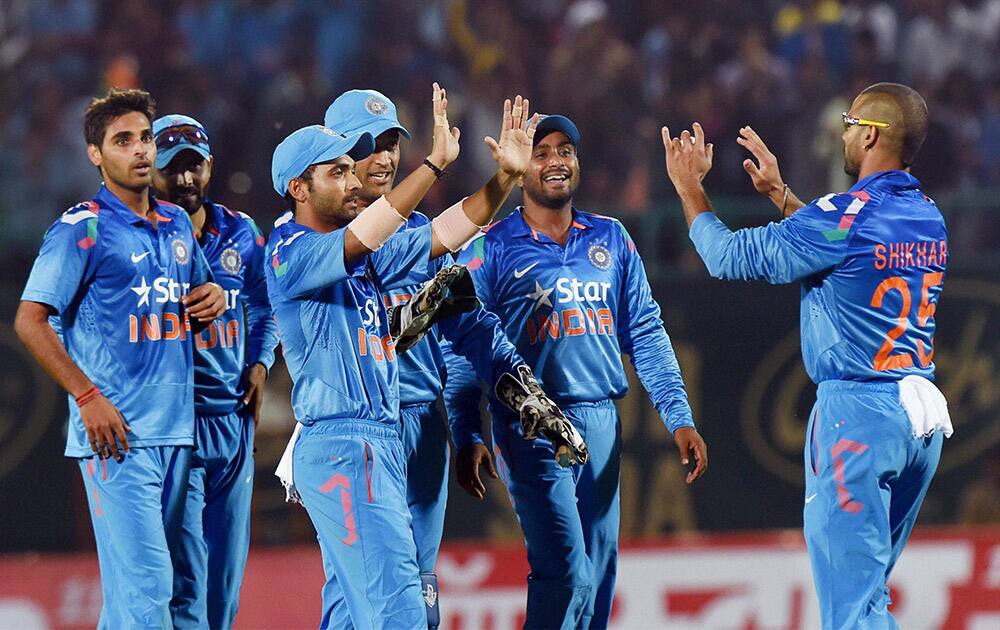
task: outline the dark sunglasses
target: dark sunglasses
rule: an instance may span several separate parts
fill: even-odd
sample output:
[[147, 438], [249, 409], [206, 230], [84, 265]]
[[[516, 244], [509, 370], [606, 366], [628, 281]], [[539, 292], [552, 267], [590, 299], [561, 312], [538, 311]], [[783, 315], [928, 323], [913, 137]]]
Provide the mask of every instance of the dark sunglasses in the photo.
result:
[[155, 138], [155, 143], [158, 150], [166, 150], [183, 143], [202, 146], [208, 146], [208, 138], [206, 134], [199, 129], [192, 127], [175, 127], [162, 130]]
[[879, 128], [888, 128], [890, 125], [884, 122], [874, 121], [862, 118], [852, 117], [846, 112], [842, 112], [842, 118], [845, 132], [852, 126], [871, 126]]

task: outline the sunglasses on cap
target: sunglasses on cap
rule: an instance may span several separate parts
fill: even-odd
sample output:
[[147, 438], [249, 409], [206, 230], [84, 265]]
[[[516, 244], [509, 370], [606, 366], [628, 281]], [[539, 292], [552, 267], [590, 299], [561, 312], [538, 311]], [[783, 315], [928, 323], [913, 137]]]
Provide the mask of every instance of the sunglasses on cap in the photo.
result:
[[891, 126], [888, 123], [870, 120], [862, 118], [853, 117], [848, 114], [848, 112], [842, 112], [842, 118], [845, 132], [852, 126], [871, 126], [879, 128], [887, 128]]
[[160, 132], [155, 138], [155, 143], [158, 150], [166, 150], [183, 143], [194, 145], [208, 146], [208, 137], [203, 131], [195, 127], [189, 126], [185, 127], [174, 127], [168, 128]]

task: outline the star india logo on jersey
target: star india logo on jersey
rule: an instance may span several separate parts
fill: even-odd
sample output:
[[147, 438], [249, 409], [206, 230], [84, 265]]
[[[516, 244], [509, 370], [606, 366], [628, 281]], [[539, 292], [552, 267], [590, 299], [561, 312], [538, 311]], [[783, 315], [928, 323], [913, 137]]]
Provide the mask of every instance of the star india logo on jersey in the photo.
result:
[[190, 253], [188, 248], [182, 239], [179, 238], [172, 241], [171, 246], [172, 251], [177, 262], [182, 265], [187, 264], [190, 260]]
[[238, 274], [242, 266], [242, 258], [239, 252], [233, 248], [226, 248], [220, 255], [220, 263], [225, 271], [233, 275]]

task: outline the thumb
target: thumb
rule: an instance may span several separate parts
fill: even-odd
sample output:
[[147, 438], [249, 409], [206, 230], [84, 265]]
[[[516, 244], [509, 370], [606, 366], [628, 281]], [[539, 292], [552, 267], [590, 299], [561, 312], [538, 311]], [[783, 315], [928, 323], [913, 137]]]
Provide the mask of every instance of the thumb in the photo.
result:
[[493, 137], [488, 136], [484, 138], [484, 141], [495, 158], [499, 152], [500, 148], [499, 144]]
[[688, 443], [686, 439], [682, 439], [677, 442], [677, 446], [680, 453], [681, 459], [681, 463], [685, 466], [689, 464]]
[[451, 127], [451, 133], [453, 137], [457, 142], [460, 138], [461, 133], [459, 128], [455, 127]]
[[708, 143], [706, 146], [706, 153], [707, 157], [710, 162], [713, 160], [713, 155], [714, 147], [713, 143]]
[[762, 176], [756, 164], [752, 160], [748, 158], [743, 161], [743, 166], [747, 173], [754, 179], [760, 179]]

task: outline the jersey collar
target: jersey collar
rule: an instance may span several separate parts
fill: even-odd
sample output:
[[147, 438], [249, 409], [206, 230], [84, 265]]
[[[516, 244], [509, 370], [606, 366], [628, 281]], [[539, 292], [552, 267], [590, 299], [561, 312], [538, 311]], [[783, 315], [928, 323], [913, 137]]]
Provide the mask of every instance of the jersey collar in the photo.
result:
[[[519, 205], [510, 216], [512, 223], [510, 230], [511, 237], [531, 237], [534, 241], [549, 240], [548, 237], [531, 227], [524, 218], [523, 213], [524, 207]], [[571, 229], [584, 230], [594, 227], [588, 217], [574, 207], [571, 208], [572, 216]]]
[[[102, 185], [95, 199], [98, 203], [120, 215], [131, 225], [152, 225], [149, 221], [138, 216], [103, 184]], [[164, 222], [168, 222], [172, 221], [172, 217], [166, 216], [160, 211], [161, 207], [158, 201], [154, 195], [150, 192], [150, 206], [155, 209], [158, 221]]]
[[858, 181], [854, 186], [850, 188], [849, 192], [855, 192], [870, 188], [881, 189], [899, 190], [908, 189], [920, 189], [920, 182], [913, 175], [905, 171], [899, 170], [888, 170], [874, 173]]

